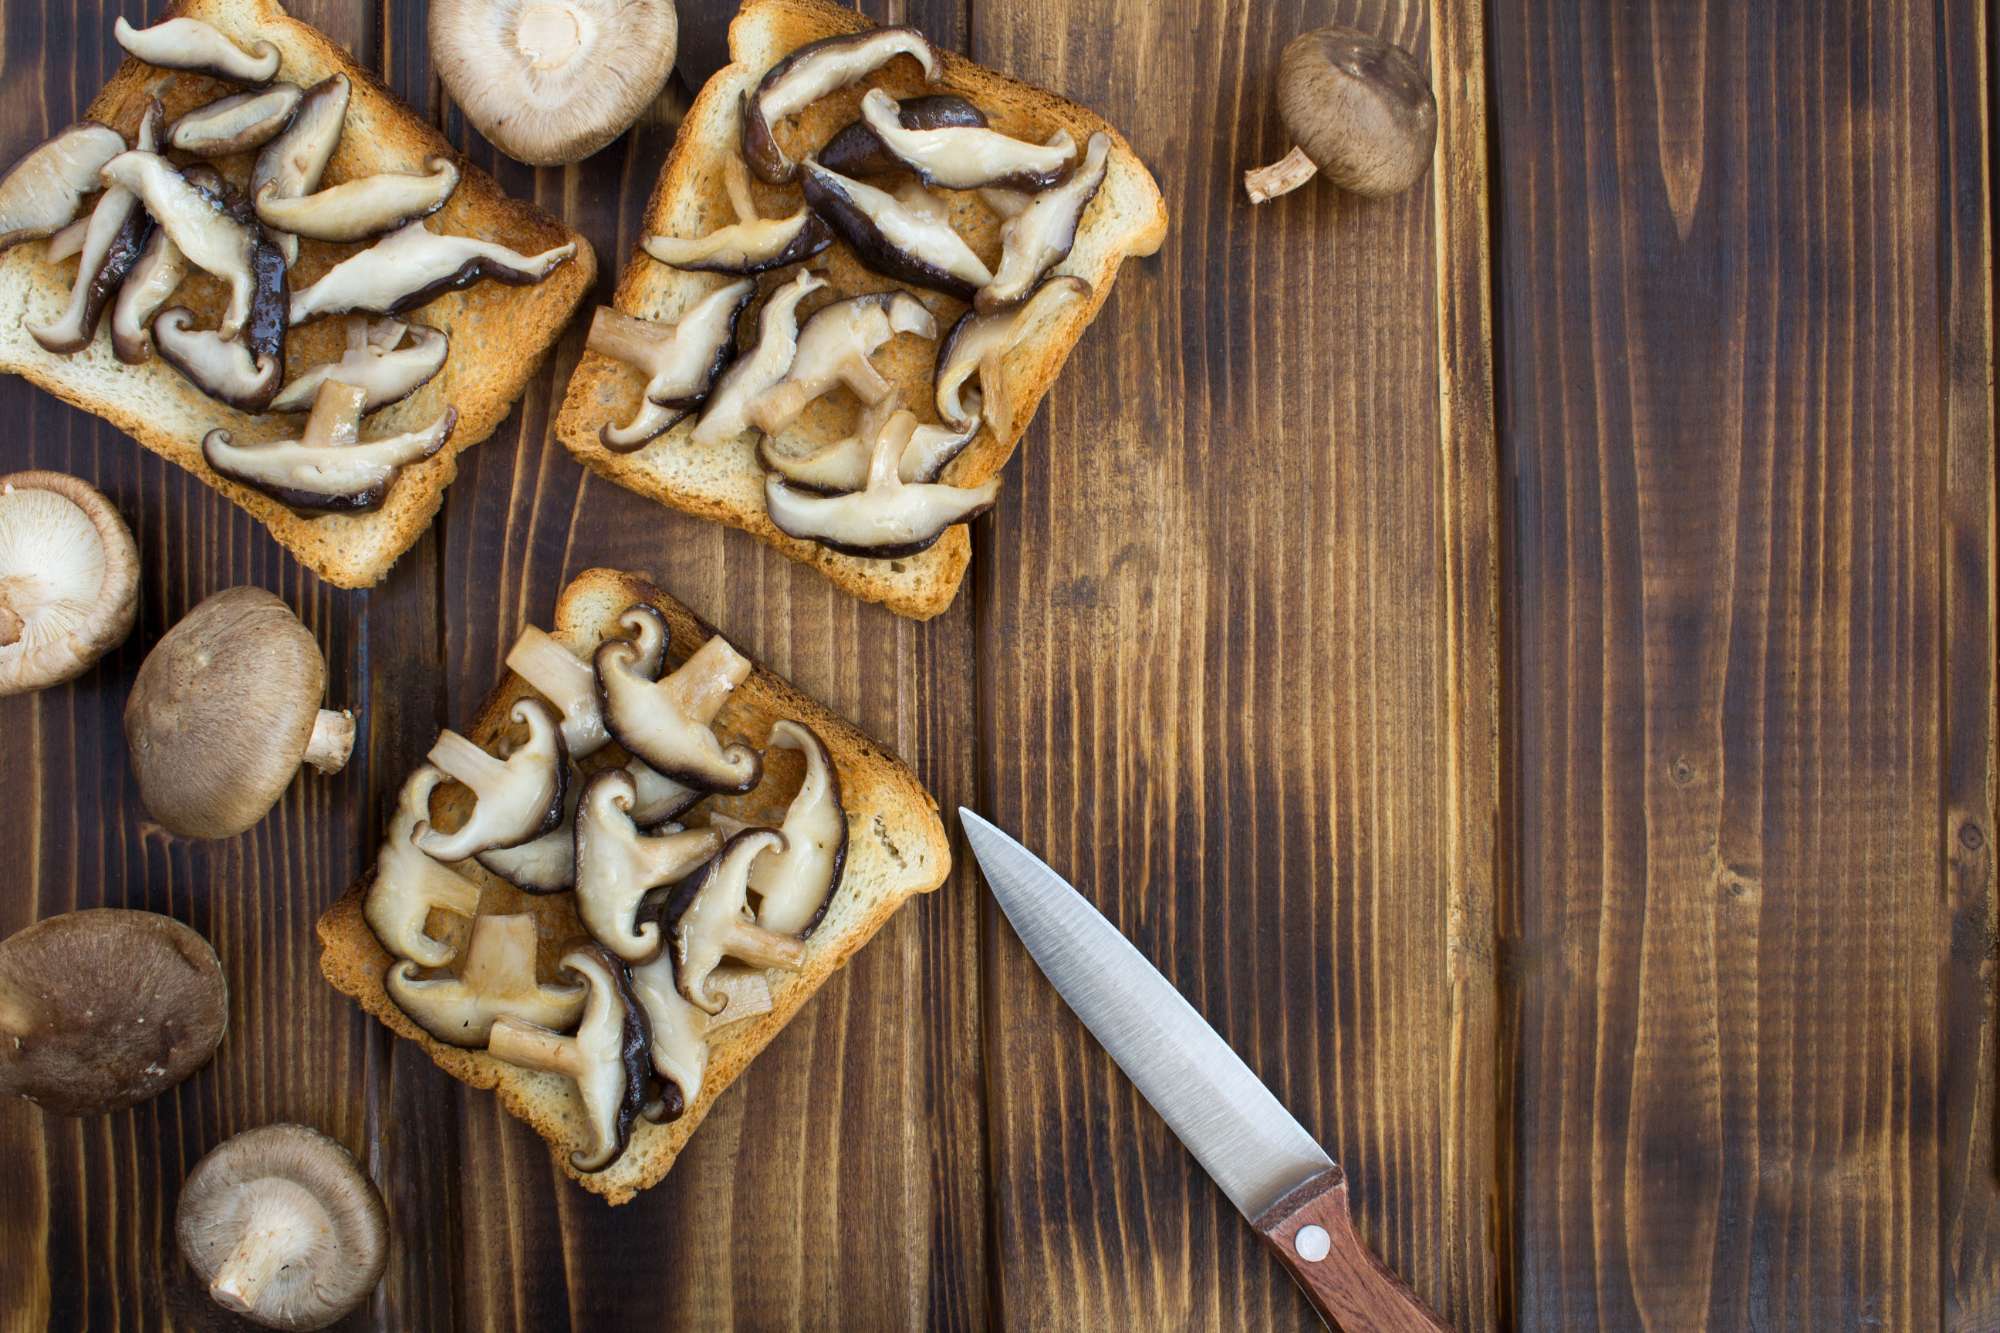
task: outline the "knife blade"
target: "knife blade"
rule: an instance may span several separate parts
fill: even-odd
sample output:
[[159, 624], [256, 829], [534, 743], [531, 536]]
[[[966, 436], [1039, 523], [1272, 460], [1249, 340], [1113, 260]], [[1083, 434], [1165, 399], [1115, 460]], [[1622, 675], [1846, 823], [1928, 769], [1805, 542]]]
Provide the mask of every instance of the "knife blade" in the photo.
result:
[[1044, 975], [1237, 1208], [1264, 1235], [1321, 1313], [1348, 1329], [1439, 1330], [1447, 1327], [1366, 1248], [1352, 1228], [1343, 1171], [1176, 989], [1115, 926], [1034, 853], [978, 815], [962, 807], [959, 813], [970, 847], [1000, 907]]

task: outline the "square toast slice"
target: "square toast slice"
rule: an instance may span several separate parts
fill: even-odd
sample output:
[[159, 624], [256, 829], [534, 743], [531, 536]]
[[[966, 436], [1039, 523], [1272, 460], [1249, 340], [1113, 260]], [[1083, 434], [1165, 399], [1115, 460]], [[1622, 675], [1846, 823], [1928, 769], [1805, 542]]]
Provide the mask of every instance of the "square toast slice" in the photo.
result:
[[[382, 977], [392, 961], [363, 917], [363, 900], [373, 873], [327, 910], [317, 924], [325, 979], [401, 1036], [417, 1042], [440, 1068], [470, 1086], [496, 1090], [504, 1107], [543, 1136], [557, 1165], [585, 1188], [619, 1205], [662, 1179], [715, 1100], [824, 982], [876, 933], [905, 899], [940, 887], [950, 869], [949, 843], [935, 803], [904, 763], [761, 665], [729, 697], [715, 723], [724, 735], [762, 747], [774, 722], [795, 718], [819, 733], [837, 769], [850, 836], [843, 875], [825, 917], [807, 938], [805, 964], [799, 972], [767, 971], [772, 1009], [713, 1033], [710, 1063], [698, 1095], [680, 1118], [664, 1125], [637, 1119], [628, 1149], [602, 1172], [577, 1172], [569, 1157], [588, 1137], [576, 1088], [565, 1078], [512, 1066], [484, 1052], [441, 1044], [418, 1027], [386, 994]], [[550, 634], [586, 660], [599, 642], [617, 632], [618, 617], [636, 602], [647, 602], [665, 614], [670, 628], [669, 661], [682, 661], [714, 633], [690, 612], [637, 574], [595, 568], [579, 575], [561, 594]], [[532, 912], [539, 932], [539, 975], [551, 978], [566, 945], [586, 938], [573, 907], [573, 893], [530, 896], [469, 860], [453, 868], [480, 886], [480, 914]], [[761, 786], [744, 797], [710, 797], [680, 819], [699, 825], [711, 810], [775, 827], [803, 778], [803, 760], [792, 750], [771, 750]], [[512, 703], [533, 691], [511, 672], [485, 701], [465, 735], [485, 745], [504, 731]], [[471, 921], [433, 912], [432, 933], [462, 946]], [[615, 744], [584, 761], [590, 771], [624, 760]], [[442, 818], [455, 797], [462, 810], [465, 793], [447, 785], [434, 807]]]
[[[434, 420], [448, 404], [459, 408], [456, 429], [439, 454], [401, 470], [380, 510], [309, 517], [210, 470], [201, 453], [201, 439], [211, 427], [227, 427], [239, 443], [298, 437], [302, 415], [246, 415], [209, 398], [156, 355], [130, 367], [114, 358], [106, 326], [86, 350], [67, 356], [48, 353], [24, 329], [63, 307], [76, 264], [46, 262], [46, 242], [28, 242], [0, 257], [0, 306], [15, 316], [0, 323], [0, 371], [18, 373], [58, 397], [109, 422], [206, 483], [257, 519], [303, 564], [337, 587], [372, 587], [430, 525], [456, 472], [456, 455], [487, 438], [505, 418], [595, 280], [596, 260], [585, 238], [537, 207], [506, 196], [496, 182], [455, 152], [445, 138], [323, 33], [286, 15], [274, 0], [183, 0], [162, 16], [200, 18], [246, 46], [262, 38], [281, 51], [279, 79], [307, 87], [339, 71], [352, 83], [347, 119], [323, 185], [386, 171], [420, 172], [432, 156], [456, 162], [462, 178], [450, 201], [428, 223], [434, 232], [477, 236], [532, 254], [575, 241], [577, 254], [535, 286], [513, 287], [490, 281], [438, 298], [405, 317], [447, 333], [450, 351], [441, 372], [411, 396], [364, 419], [364, 438], [410, 430]], [[150, 97], [162, 97], [168, 120], [238, 88], [204, 76], [162, 70], [127, 57], [87, 113], [132, 138]], [[344, 318], [330, 317], [306, 324], [288, 335], [286, 378], [342, 355]], [[173, 300], [194, 309], [201, 327], [214, 327], [224, 299], [221, 283], [193, 269]], [[306, 240], [291, 279], [295, 291], [365, 244], [338, 245]], [[215, 165], [241, 188], [254, 161], [254, 152], [216, 160]]]
[[[942, 83], [926, 86], [910, 60], [897, 59], [856, 86], [830, 94], [779, 129], [780, 138], [798, 154], [821, 144], [858, 115], [862, 93], [878, 85], [898, 97], [949, 90], [975, 102], [1001, 132], [1037, 143], [1066, 128], [1080, 147], [1100, 129], [1113, 140], [1106, 180], [1079, 223], [1074, 249], [1052, 272], [1077, 275], [1092, 284], [1091, 299], [1070, 304], [1009, 353], [1005, 369], [1015, 407], [1010, 431], [999, 437], [988, 425], [941, 477], [949, 485], [974, 486], [1000, 472], [1071, 350], [1104, 303], [1125, 257], [1155, 253], [1166, 234], [1167, 212], [1158, 185], [1122, 135], [1088, 109], [943, 51]], [[692, 417], [634, 454], [610, 452], [599, 442], [600, 427], [633, 417], [644, 381], [638, 370], [586, 351], [571, 380], [554, 428], [565, 446], [591, 470], [652, 499], [747, 531], [793, 559], [812, 565], [852, 594], [919, 620], [936, 615], [952, 602], [970, 559], [968, 529], [957, 525], [925, 552], [895, 560], [854, 557], [781, 533], [767, 517], [754, 434], [713, 450], [690, 444]], [[806, 42], [872, 27], [860, 14], [820, 0], [747, 0], [728, 31], [732, 62], [706, 83], [686, 118], [645, 213], [641, 233], [693, 238], [734, 220], [721, 163], [738, 149], [738, 101], [776, 61]], [[634, 247], [613, 301], [621, 312], [669, 323], [728, 278], [670, 268]], [[848, 295], [902, 288], [922, 299], [937, 320], [940, 339], [966, 308], [963, 302], [866, 271], [843, 241], [807, 264], [830, 283], [800, 306], [801, 321], [819, 306]], [[931, 388], [936, 344], [906, 335], [887, 344], [873, 361], [921, 421], [937, 421]], [[780, 445], [828, 442], [850, 433], [859, 407], [844, 388], [820, 401], [780, 437]], [[1000, 219], [972, 193], [939, 191], [961, 236], [988, 261], [998, 254]], [[767, 217], [799, 208], [798, 190], [756, 184], [759, 208]], [[797, 273], [789, 267], [759, 280], [765, 292]], [[743, 337], [755, 338], [755, 307], [742, 321]]]

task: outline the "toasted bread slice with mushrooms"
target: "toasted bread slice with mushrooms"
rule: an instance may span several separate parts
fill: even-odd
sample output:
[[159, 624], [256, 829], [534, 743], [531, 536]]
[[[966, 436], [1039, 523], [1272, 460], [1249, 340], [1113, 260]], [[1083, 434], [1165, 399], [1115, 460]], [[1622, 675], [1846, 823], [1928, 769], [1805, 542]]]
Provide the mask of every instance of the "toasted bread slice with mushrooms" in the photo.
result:
[[[296, 438], [301, 418], [277, 414], [245, 415], [205, 395], [156, 355], [139, 365], [122, 365], [113, 355], [108, 324], [83, 351], [63, 357], [43, 350], [25, 331], [63, 308], [75, 264], [47, 262], [45, 241], [19, 245], [0, 259], [0, 367], [111, 423], [213, 487], [265, 525], [305, 566], [342, 588], [373, 586], [429, 526], [456, 471], [456, 455], [489, 436], [507, 415], [594, 281], [596, 261], [585, 239], [539, 208], [507, 197], [493, 179], [456, 154], [440, 134], [325, 35], [287, 16], [273, 0], [183, 0], [161, 17], [199, 17], [245, 46], [269, 39], [282, 53], [281, 79], [304, 86], [343, 72], [352, 84], [346, 126], [323, 179], [327, 186], [380, 172], [424, 172], [430, 159], [444, 157], [460, 169], [460, 184], [430, 225], [438, 232], [475, 235], [532, 254], [575, 241], [577, 254], [534, 287], [488, 282], [435, 299], [406, 317], [447, 333], [452, 347], [439, 373], [415, 394], [369, 418], [368, 434], [396, 434], [435, 420], [449, 405], [458, 408], [457, 428], [441, 452], [404, 468], [378, 511], [305, 516], [247, 486], [222, 478], [203, 460], [202, 439], [211, 428], [225, 427], [239, 444]], [[168, 121], [239, 88], [203, 76], [160, 70], [128, 57], [86, 113], [131, 137], [151, 96], [163, 98]], [[287, 340], [287, 380], [344, 354], [344, 320], [335, 316], [294, 329]], [[197, 327], [215, 328], [225, 291], [213, 278], [193, 271], [172, 302], [193, 309]], [[306, 241], [290, 282], [296, 291], [359, 246]], [[243, 153], [213, 163], [240, 188], [246, 184], [255, 153]], [[32, 147], [15, 135], [12, 152]]]
[[[723, 734], [761, 746], [781, 719], [802, 721], [821, 737], [836, 767], [850, 833], [843, 877], [824, 917], [805, 941], [805, 962], [800, 972], [768, 971], [771, 1011], [716, 1031], [702, 1090], [680, 1118], [659, 1126], [641, 1118], [624, 1153], [602, 1172], [578, 1172], [569, 1155], [588, 1138], [580, 1101], [568, 1080], [507, 1064], [481, 1050], [462, 1049], [435, 1041], [389, 999], [382, 981], [391, 961], [363, 918], [364, 879], [318, 921], [323, 975], [398, 1034], [419, 1043], [441, 1068], [470, 1086], [496, 1089], [506, 1109], [532, 1125], [547, 1141], [556, 1164], [588, 1189], [619, 1205], [662, 1179], [715, 1100], [823, 983], [875, 934], [906, 898], [938, 888], [949, 874], [949, 844], [935, 803], [904, 764], [761, 665], [731, 693], [715, 723]], [[598, 568], [583, 573], [561, 593], [550, 630], [556, 640], [585, 658], [616, 629], [619, 616], [635, 602], [651, 603], [668, 619], [670, 661], [683, 660], [715, 632], [674, 600], [636, 575]], [[569, 893], [530, 896], [469, 860], [453, 868], [480, 886], [479, 913], [533, 913], [539, 932], [539, 976], [551, 979], [564, 947], [584, 937]], [[711, 797], [683, 818], [692, 826], [714, 815], [777, 826], [804, 777], [804, 760], [796, 750], [772, 747], [761, 786], [746, 796]], [[487, 699], [465, 734], [484, 744], [506, 729], [508, 709], [530, 689], [510, 673]], [[434, 911], [430, 928], [461, 949], [470, 934], [470, 919]], [[615, 744], [590, 756], [592, 768], [624, 762]], [[439, 821], [461, 819], [462, 811], [447, 811], [448, 789], [433, 807]]]
[[[985, 112], [994, 128], [1037, 144], [1065, 128], [1080, 146], [1101, 129], [1113, 142], [1105, 183], [1083, 216], [1071, 254], [1053, 270], [1085, 278], [1093, 291], [1008, 355], [1005, 363], [1014, 411], [1006, 433], [986, 427], [940, 479], [952, 485], [974, 486], [1000, 472], [1072, 348], [1107, 299], [1124, 258], [1156, 252], [1166, 233], [1167, 213], [1158, 185], [1124, 138], [1100, 117], [1084, 108], [945, 51], [942, 84], [924, 85], [908, 59], [896, 60], [857, 85], [833, 93], [798, 116], [784, 133], [788, 144], [823, 144], [858, 115], [863, 93], [878, 85], [899, 98], [947, 91], [969, 99]], [[930, 618], [950, 604], [965, 573], [971, 547], [966, 527], [953, 527], [928, 550], [891, 560], [848, 555], [781, 533], [768, 518], [754, 433], [718, 449], [691, 446], [692, 418], [637, 452], [617, 453], [600, 444], [599, 428], [633, 419], [645, 380], [640, 372], [596, 353], [586, 353], [571, 380], [555, 429], [565, 446], [590, 469], [664, 503], [743, 529], [793, 558], [815, 566], [847, 591], [911, 617]], [[734, 221], [721, 163], [738, 149], [738, 100], [777, 60], [808, 42], [869, 27], [863, 16], [822, 0], [747, 0], [728, 31], [732, 61], [705, 85], [689, 113], [647, 208], [640, 233], [694, 238]], [[642, 254], [636, 243], [616, 291], [617, 310], [670, 323], [722, 281], [713, 275], [675, 270]], [[873, 360], [924, 423], [936, 422], [931, 386], [936, 343], [907, 335], [893, 340]], [[830, 284], [801, 307], [801, 318], [833, 300], [901, 285], [863, 268], [845, 245], [838, 245], [809, 262]], [[800, 453], [852, 433], [857, 406], [841, 390], [815, 403], [776, 443]], [[951, 205], [953, 225], [981, 256], [996, 257], [1001, 219], [973, 194], [938, 194]], [[754, 188], [761, 213], [777, 217], [799, 208], [799, 191], [758, 185]], [[965, 309], [964, 302], [910, 286], [936, 317], [941, 337]], [[792, 278], [789, 267], [761, 280], [765, 289]], [[746, 340], [756, 337], [754, 312], [741, 325]]]

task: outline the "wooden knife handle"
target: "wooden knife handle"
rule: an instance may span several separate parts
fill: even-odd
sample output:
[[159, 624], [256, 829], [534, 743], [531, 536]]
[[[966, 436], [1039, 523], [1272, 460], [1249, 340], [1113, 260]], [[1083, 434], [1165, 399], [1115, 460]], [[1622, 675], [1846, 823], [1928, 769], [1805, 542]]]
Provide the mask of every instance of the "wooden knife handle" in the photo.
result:
[[1449, 1327], [1362, 1242], [1353, 1228], [1344, 1173], [1337, 1164], [1289, 1193], [1253, 1222], [1255, 1228], [1271, 1246], [1319, 1312], [1344, 1333], [1448, 1333]]

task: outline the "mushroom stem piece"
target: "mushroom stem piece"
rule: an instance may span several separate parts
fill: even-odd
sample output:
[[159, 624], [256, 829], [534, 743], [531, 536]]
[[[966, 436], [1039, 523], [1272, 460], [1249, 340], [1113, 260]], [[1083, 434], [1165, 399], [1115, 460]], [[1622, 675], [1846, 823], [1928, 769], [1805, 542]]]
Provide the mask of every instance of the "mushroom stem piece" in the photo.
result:
[[711, 862], [691, 897], [681, 908], [673, 927], [677, 986], [688, 1001], [709, 1014], [721, 1013], [727, 998], [710, 986], [710, 976], [726, 956], [758, 966], [797, 970], [804, 962], [804, 945], [797, 939], [763, 929], [749, 920], [747, 900], [750, 869], [758, 857], [772, 851], [782, 854], [786, 841], [783, 834], [768, 828], [754, 828], [733, 836]]
[[546, 834], [560, 822], [569, 776], [569, 766], [555, 712], [541, 700], [525, 698], [514, 703], [510, 718], [528, 728], [528, 737], [503, 761], [449, 728], [442, 732], [429, 754], [429, 761], [472, 790], [478, 802], [462, 826], [446, 835], [423, 823], [414, 831], [415, 846], [439, 860], [458, 861], [492, 848], [517, 846]]
[[335, 773], [344, 768], [351, 754], [356, 731], [353, 715], [349, 710], [322, 710], [317, 713], [312, 732], [303, 756], [305, 762], [321, 773]]
[[1244, 173], [1245, 191], [1254, 205], [1298, 188], [1318, 172], [1342, 188], [1364, 196], [1394, 195], [1412, 186], [1430, 165], [1436, 138], [1436, 107], [1434, 95], [1416, 61], [1402, 49], [1371, 34], [1341, 25], [1330, 25], [1304, 33], [1287, 44], [1279, 63], [1278, 98], [1281, 117], [1294, 143], [1280, 160]]
[[211, 1298], [228, 1310], [247, 1315], [255, 1311], [272, 1279], [314, 1243], [321, 1225], [302, 1187], [279, 1181], [257, 1195], [242, 1218], [242, 1231], [237, 1244], [217, 1270], [208, 1287]]

